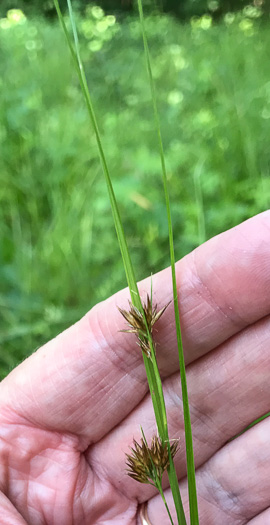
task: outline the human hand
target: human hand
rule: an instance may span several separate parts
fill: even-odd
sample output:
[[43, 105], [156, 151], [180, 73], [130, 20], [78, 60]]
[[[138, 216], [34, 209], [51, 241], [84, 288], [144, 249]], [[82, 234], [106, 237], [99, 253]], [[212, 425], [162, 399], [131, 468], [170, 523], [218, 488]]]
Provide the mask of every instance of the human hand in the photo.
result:
[[[97, 305], [80, 321], [44, 346], [14, 370], [0, 385], [0, 525], [139, 525], [138, 506], [147, 500], [149, 519], [153, 525], [169, 524], [163, 503], [152, 486], [141, 484], [126, 476], [125, 456], [134, 438], [140, 440], [140, 424], [148, 441], [157, 430], [140, 350], [133, 335], [118, 332], [126, 325], [116, 306], [127, 308], [128, 290], [123, 290], [106, 301]], [[200, 521], [200, 525], [265, 525], [270, 522], [270, 419], [266, 419], [233, 441], [227, 442], [256, 419], [269, 411], [270, 383], [269, 379], [270, 291], [270, 212], [265, 212], [204, 244], [177, 264], [177, 279], [179, 288], [181, 317], [193, 434]], [[175, 458], [184, 508], [188, 509], [183, 422], [178, 359], [172, 303], [156, 325], [157, 357], [163, 381], [170, 437], [180, 439], [180, 449]], [[161, 308], [172, 298], [170, 268], [152, 277], [154, 302]], [[150, 289], [150, 280], [146, 279], [138, 286], [143, 299]], [[166, 476], [164, 477], [165, 494], [171, 508], [172, 504]]]

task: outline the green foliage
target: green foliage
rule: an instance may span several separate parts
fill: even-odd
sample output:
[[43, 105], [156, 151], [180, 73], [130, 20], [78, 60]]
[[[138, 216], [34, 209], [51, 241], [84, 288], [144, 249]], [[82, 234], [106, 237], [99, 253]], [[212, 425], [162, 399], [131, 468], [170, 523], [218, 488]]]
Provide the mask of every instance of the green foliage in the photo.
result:
[[[158, 12], [165, 12], [173, 14], [182, 20], [188, 19], [195, 16], [201, 16], [204, 14], [212, 14], [217, 20], [226, 13], [236, 12], [245, 9], [260, 9], [261, 13], [267, 17], [270, 12], [270, 3], [266, 0], [168, 0], [144, 0], [144, 7], [149, 13]], [[4, 16], [9, 9], [21, 9], [29, 16], [42, 15], [48, 18], [55, 18], [56, 14], [53, 0], [1, 0], [0, 11], [0, 16]], [[106, 14], [116, 14], [120, 17], [124, 16], [137, 10], [137, 2], [134, 0], [97, 0], [96, 4], [105, 10]], [[85, 9], [89, 4], [89, 0], [74, 0], [73, 5], [83, 14]], [[67, 0], [59, 0], [59, 4], [62, 12], [67, 11]]]
[[[0, 367], [2, 376], [27, 354], [79, 317], [94, 304], [126, 284], [95, 142], [77, 80], [59, 27], [40, 20], [28, 20], [18, 11], [11, 11], [0, 22], [0, 284]], [[168, 17], [155, 16], [146, 20], [168, 169], [177, 259], [181, 257], [202, 241], [268, 207], [269, 203], [269, 157], [270, 81], [268, 59], [270, 32], [251, 12], [240, 15], [227, 15], [218, 26], [213, 26], [209, 16], [193, 19], [189, 24], [181, 25]], [[118, 200], [137, 276], [141, 278], [169, 265], [166, 216], [157, 145], [138, 19], [128, 18], [120, 26], [112, 16], [105, 17], [101, 8], [88, 8], [86, 17], [78, 19], [82, 45], [82, 53]]]
[[265, 0], [259, 2], [246, 0], [181, 0], [183, 1], [175, 0], [164, 0], [162, 3], [162, 9], [163, 11], [172, 13], [181, 19], [187, 19], [196, 16], [201, 16], [205, 14], [211, 14], [217, 19], [227, 13], [238, 12], [245, 9], [258, 9], [259, 6], [261, 13], [265, 15], [269, 14], [269, 3]]

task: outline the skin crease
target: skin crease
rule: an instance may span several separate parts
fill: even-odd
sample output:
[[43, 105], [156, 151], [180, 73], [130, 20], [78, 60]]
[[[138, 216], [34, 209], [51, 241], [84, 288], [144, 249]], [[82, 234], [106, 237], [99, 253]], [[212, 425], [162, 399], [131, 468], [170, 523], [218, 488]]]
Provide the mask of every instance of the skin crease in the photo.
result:
[[[169, 520], [161, 500], [152, 486], [137, 483], [125, 474], [125, 458], [134, 437], [140, 440], [140, 424], [149, 442], [156, 429], [142, 358], [134, 335], [118, 332], [127, 325], [116, 307], [128, 308], [128, 290], [123, 290], [92, 309], [84, 318], [41, 348], [14, 370], [0, 384], [0, 525], [138, 525], [138, 504], [148, 500], [148, 514], [153, 525], [168, 525]], [[270, 286], [270, 212], [265, 212], [212, 239], [178, 262], [176, 266], [193, 435], [200, 520], [200, 525], [267, 525], [270, 521], [270, 419], [264, 420], [234, 440], [229, 441], [254, 420], [269, 411], [270, 384], [269, 380]], [[188, 517], [188, 495], [186, 479], [182, 407], [172, 303], [156, 325], [157, 357], [163, 381], [170, 436], [179, 439], [180, 449], [175, 459], [184, 506]], [[170, 268], [152, 277], [154, 301], [161, 308], [172, 299]], [[176, 522], [167, 479], [164, 474], [164, 491]], [[150, 278], [138, 285], [143, 299], [150, 290]]]

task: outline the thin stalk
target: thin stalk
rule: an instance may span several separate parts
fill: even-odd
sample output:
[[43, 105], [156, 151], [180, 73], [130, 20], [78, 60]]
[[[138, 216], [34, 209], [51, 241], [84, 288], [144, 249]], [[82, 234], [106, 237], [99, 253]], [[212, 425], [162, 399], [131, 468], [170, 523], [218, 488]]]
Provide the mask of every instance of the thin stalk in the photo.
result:
[[270, 417], [270, 412], [267, 413], [254, 421], [248, 425], [245, 429], [239, 432], [239, 433], [228, 440], [228, 443], [234, 440], [239, 437], [254, 426], [256, 425], [265, 419]]
[[[123, 261], [125, 265], [127, 279], [130, 290], [132, 302], [144, 314], [144, 312], [138, 290], [134, 272], [128, 249], [121, 219], [117, 203], [112, 185], [108, 167], [94, 110], [89, 91], [83, 66], [80, 55], [79, 43], [76, 26], [73, 13], [71, 1], [67, 1], [74, 39], [75, 47], [75, 56], [78, 67], [77, 71], [80, 75], [81, 83], [86, 100], [92, 124], [95, 132], [104, 173], [108, 187], [113, 211], [116, 224], [116, 229], [122, 254]], [[145, 363], [147, 376], [151, 392], [157, 423], [161, 432], [165, 421], [167, 422], [164, 398], [162, 388], [162, 384], [157, 366], [150, 366], [153, 364], [146, 358]], [[146, 319], [145, 323], [148, 334], [149, 341], [151, 341], [151, 336], [148, 330]], [[153, 343], [152, 345], [152, 353], [154, 357]], [[69, 37], [67, 30], [65, 35]]]
[[[54, 4], [71, 54], [85, 100], [91, 123], [95, 134], [102, 166], [110, 199], [114, 222], [122, 257], [132, 302], [144, 315], [144, 312], [138, 290], [134, 272], [128, 249], [124, 231], [117, 203], [114, 192], [98, 125], [89, 91], [83, 66], [80, 55], [79, 44], [76, 27], [71, 2], [67, 0], [68, 4], [70, 19], [74, 37], [75, 50], [71, 41], [62, 13], [60, 9], [58, 0], [54, 0]], [[168, 439], [166, 411], [160, 376], [157, 368], [156, 363], [143, 356], [145, 367], [153, 404], [157, 425], [162, 439]], [[183, 508], [180, 496], [175, 498], [177, 476], [175, 471], [173, 462], [170, 455], [170, 461], [169, 478], [173, 479], [172, 489], [175, 499], [178, 503], [178, 513], [181, 519], [179, 517], [179, 524], [186, 524]], [[153, 343], [151, 343], [152, 353], [154, 355]], [[148, 332], [148, 327], [145, 318], [145, 325]], [[178, 481], [177, 486], [179, 493]], [[166, 420], [166, 425], [163, 424]], [[150, 340], [152, 341], [149, 333]]]
[[166, 501], [164, 493], [162, 488], [161, 483], [157, 483], [157, 489], [158, 489], [160, 494], [163, 501], [168, 514], [171, 524], [174, 525], [170, 511], [168, 507], [167, 501]]
[[153, 369], [154, 383], [156, 386], [156, 390], [154, 391], [158, 393], [158, 403], [160, 407], [161, 413], [161, 421], [156, 419], [157, 422], [158, 432], [163, 442], [168, 444], [169, 465], [168, 470], [168, 476], [176, 511], [178, 523], [180, 525], [186, 525], [186, 520], [182, 501], [180, 493], [178, 480], [170, 448], [169, 439], [167, 419], [166, 409], [161, 380], [157, 364], [156, 358], [155, 351], [151, 335], [148, 331], [148, 338], [151, 349], [151, 356], [153, 365]]
[[[121, 252], [123, 262], [132, 303], [143, 313], [143, 310], [141, 301], [129, 252], [123, 227], [117, 203], [112, 184], [108, 166], [97, 121], [89, 91], [83, 66], [80, 55], [79, 44], [72, 7], [70, 0], [68, 2], [69, 14], [74, 37], [75, 49], [74, 48], [61, 11], [58, 0], [54, 0], [54, 4], [71, 54], [86, 104], [87, 109], [96, 138], [100, 159], [108, 190], [115, 227]], [[154, 380], [154, 376], [151, 364], [148, 359], [144, 359], [145, 368], [153, 403], [155, 415], [160, 425], [163, 418], [157, 392], [157, 385]]]
[[151, 362], [149, 362], [149, 358], [143, 353], [143, 358], [147, 376], [151, 398], [155, 415], [156, 422], [158, 430], [160, 436], [162, 436], [161, 432], [163, 427], [162, 423], [164, 419], [163, 407], [158, 393], [159, 391], [156, 378], [153, 367]]
[[85, 100], [90, 119], [96, 138], [100, 158], [105, 178], [110, 199], [114, 222], [117, 235], [122, 256], [124, 266], [132, 301], [141, 311], [142, 307], [139, 295], [134, 272], [129, 253], [121, 219], [113, 188], [109, 171], [103, 147], [100, 133], [91, 98], [89, 91], [83, 66], [80, 55], [77, 32], [72, 8], [70, 0], [68, 0], [69, 13], [75, 42], [75, 51], [73, 46], [62, 14], [60, 9], [58, 0], [54, 0], [54, 4], [71, 54]]
[[149, 49], [146, 35], [143, 10], [142, 5], [142, 1], [138, 0], [138, 4], [142, 33], [147, 68], [149, 79], [153, 108], [158, 140], [165, 198], [168, 222], [171, 269], [172, 275], [173, 293], [175, 317], [177, 341], [178, 345], [180, 372], [182, 392], [184, 421], [185, 429], [187, 468], [187, 472], [189, 496], [190, 518], [191, 525], [198, 525], [199, 521], [195, 473], [195, 468], [193, 448], [191, 423], [188, 399], [184, 357], [181, 333], [179, 305], [178, 300], [175, 264], [175, 259], [171, 213], [167, 180], [167, 173], [159, 117], [158, 113], [156, 95], [152, 72]]

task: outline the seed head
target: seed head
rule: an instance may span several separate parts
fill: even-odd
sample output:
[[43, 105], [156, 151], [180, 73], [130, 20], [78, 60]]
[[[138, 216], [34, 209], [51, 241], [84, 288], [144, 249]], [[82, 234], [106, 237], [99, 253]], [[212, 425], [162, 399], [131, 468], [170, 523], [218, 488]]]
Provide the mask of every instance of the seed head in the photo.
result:
[[[127, 472], [130, 477], [142, 483], [156, 484], [157, 479], [161, 481], [163, 474], [169, 465], [168, 443], [163, 443], [159, 437], [155, 435], [152, 439], [150, 448], [143, 438], [140, 445], [136, 440], [133, 440], [134, 448], [131, 448], [131, 454], [126, 454], [127, 459], [126, 463], [128, 468]], [[169, 445], [172, 457], [174, 457], [178, 449], [178, 439]]]
[[143, 303], [143, 310], [144, 314], [137, 309], [129, 300], [130, 309], [128, 311], [123, 309], [119, 308], [120, 313], [121, 313], [127, 322], [129, 326], [129, 328], [125, 330], [121, 330], [124, 332], [135, 333], [139, 339], [139, 343], [143, 352], [149, 357], [151, 357], [151, 349], [149, 343], [149, 337], [148, 333], [152, 335], [153, 326], [163, 314], [169, 304], [165, 305], [160, 311], [157, 311], [157, 305], [153, 306], [151, 298], [147, 294], [147, 299], [145, 303]]

